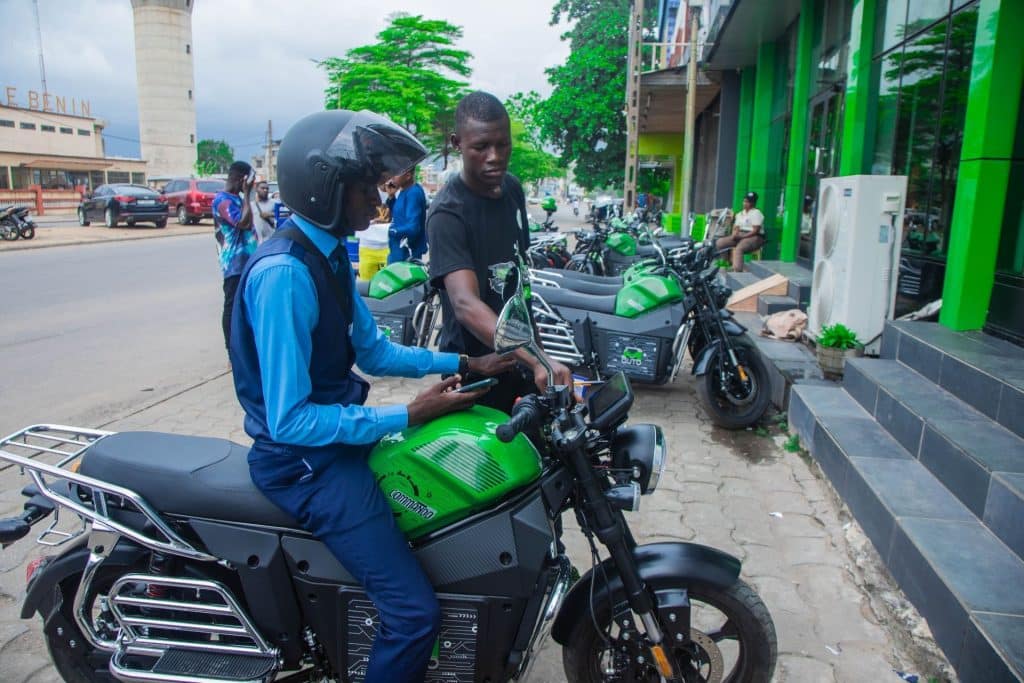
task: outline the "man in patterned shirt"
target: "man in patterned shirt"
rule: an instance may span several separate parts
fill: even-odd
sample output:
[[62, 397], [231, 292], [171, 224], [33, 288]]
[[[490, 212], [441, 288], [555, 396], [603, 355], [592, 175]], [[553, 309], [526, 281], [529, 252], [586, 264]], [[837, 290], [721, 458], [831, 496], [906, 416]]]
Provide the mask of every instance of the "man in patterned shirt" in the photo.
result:
[[242, 272], [251, 254], [256, 250], [257, 241], [253, 226], [253, 218], [251, 210], [253, 182], [251, 165], [243, 161], [236, 161], [229, 168], [225, 189], [217, 194], [212, 203], [212, 212], [215, 225], [215, 233], [219, 246], [219, 259], [223, 277], [224, 306], [222, 316], [222, 326], [226, 347], [230, 341], [231, 318], [235, 295]]

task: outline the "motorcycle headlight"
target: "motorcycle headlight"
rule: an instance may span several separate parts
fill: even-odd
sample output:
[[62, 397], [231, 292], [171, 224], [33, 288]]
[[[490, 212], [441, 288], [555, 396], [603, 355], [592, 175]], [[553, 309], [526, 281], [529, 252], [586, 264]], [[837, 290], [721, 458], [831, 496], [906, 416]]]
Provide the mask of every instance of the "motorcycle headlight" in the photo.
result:
[[648, 424], [642, 424], [618, 429], [611, 447], [613, 465], [618, 469], [627, 469], [632, 471], [632, 478], [639, 485], [642, 494], [649, 494], [655, 490], [664, 471], [667, 459], [667, 451], [663, 432], [659, 426]]

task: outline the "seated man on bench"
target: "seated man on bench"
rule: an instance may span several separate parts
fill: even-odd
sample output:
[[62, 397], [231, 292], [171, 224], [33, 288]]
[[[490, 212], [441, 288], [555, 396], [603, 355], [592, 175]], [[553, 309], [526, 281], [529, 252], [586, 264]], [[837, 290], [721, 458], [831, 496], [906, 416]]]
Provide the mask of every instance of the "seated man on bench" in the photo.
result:
[[736, 214], [733, 223], [733, 229], [731, 234], [716, 240], [716, 248], [720, 250], [725, 249], [731, 249], [732, 272], [742, 272], [744, 268], [744, 254], [759, 250], [764, 244], [765, 240], [762, 232], [764, 220], [762, 212], [756, 208], [758, 196], [755, 192], [748, 192], [743, 199], [743, 210]]

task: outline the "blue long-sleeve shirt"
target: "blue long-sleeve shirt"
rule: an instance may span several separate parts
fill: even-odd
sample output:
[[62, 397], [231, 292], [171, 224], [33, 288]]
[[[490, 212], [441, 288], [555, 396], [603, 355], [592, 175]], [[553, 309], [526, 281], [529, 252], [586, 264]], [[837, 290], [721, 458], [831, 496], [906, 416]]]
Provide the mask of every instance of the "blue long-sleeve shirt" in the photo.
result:
[[[312, 332], [318, 321], [320, 308], [312, 276], [302, 262], [288, 254], [276, 254], [261, 259], [250, 271], [243, 293], [243, 302], [253, 328], [265, 401], [267, 424], [272, 438], [279, 443], [306, 446], [320, 446], [333, 443], [368, 444], [408, 426], [408, 413], [405, 405], [374, 407], [354, 405], [323, 405], [310, 402], [312, 385], [308, 370], [312, 354]], [[349, 271], [354, 302], [350, 335], [359, 368], [368, 374], [420, 377], [430, 373], [455, 373], [459, 367], [458, 355], [392, 344], [382, 335], [364, 301], [357, 294], [353, 274]], [[340, 244], [336, 237], [293, 215], [292, 220], [326, 257]]]
[[392, 222], [390, 230], [390, 245], [393, 253], [400, 248], [400, 242], [404, 237], [407, 241], [411, 254], [414, 258], [420, 258], [427, 251], [427, 243], [425, 226], [426, 216], [426, 198], [423, 188], [418, 184], [414, 183], [410, 187], [402, 189], [396, 198], [392, 210]]

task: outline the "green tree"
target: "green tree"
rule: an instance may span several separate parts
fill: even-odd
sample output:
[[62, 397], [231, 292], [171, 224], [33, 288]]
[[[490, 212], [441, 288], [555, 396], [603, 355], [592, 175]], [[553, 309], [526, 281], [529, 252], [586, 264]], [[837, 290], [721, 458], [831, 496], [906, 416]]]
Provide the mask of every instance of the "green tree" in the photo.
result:
[[463, 34], [462, 28], [445, 21], [398, 13], [389, 17], [389, 24], [376, 36], [378, 42], [349, 50], [343, 58], [331, 57], [319, 63], [328, 75], [329, 84], [325, 92], [326, 109], [365, 109], [384, 114], [419, 138], [432, 150], [442, 154], [447, 162], [449, 137], [454, 128], [454, 107], [468, 86], [464, 80], [472, 71], [468, 64], [471, 54], [454, 46]]
[[509, 165], [509, 172], [516, 176], [523, 184], [533, 184], [545, 179], [559, 174], [558, 157], [545, 151], [538, 145], [533, 142], [525, 124], [516, 118], [511, 116], [512, 149]]
[[197, 144], [197, 160], [195, 165], [196, 175], [203, 176], [227, 173], [228, 169], [234, 160], [234, 151], [226, 141], [222, 140], [204, 139]]
[[587, 189], [621, 185], [625, 162], [626, 140], [625, 101], [630, 0], [558, 0], [553, 9], [551, 23], [574, 22], [562, 38], [570, 41], [571, 52], [565, 64], [547, 70], [548, 79], [553, 88], [552, 95], [539, 106], [539, 122], [542, 135], [561, 151], [561, 162], [565, 166], [574, 161], [576, 181]]

